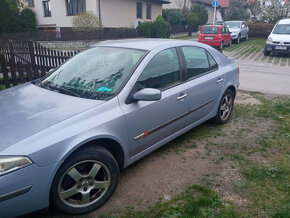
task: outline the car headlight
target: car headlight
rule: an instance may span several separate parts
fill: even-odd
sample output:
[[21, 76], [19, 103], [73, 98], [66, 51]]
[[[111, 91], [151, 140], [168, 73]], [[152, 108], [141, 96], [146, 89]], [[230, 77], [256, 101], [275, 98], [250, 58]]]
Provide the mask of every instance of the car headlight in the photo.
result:
[[269, 36], [266, 42], [267, 43], [272, 43], [273, 41], [274, 40], [270, 37]]
[[0, 176], [9, 172], [11, 172], [27, 166], [31, 164], [33, 162], [26, 157], [16, 156], [7, 156], [5, 157], [0, 157]]

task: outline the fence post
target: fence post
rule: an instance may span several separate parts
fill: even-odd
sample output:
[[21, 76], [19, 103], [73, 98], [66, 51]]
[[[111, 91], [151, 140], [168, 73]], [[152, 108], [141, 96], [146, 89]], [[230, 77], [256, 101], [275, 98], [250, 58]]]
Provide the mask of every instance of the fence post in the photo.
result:
[[2, 53], [0, 56], [0, 62], [3, 74], [3, 77], [5, 85], [6, 88], [10, 88], [10, 83], [9, 76], [6, 63], [5, 57]]
[[10, 52], [10, 59], [13, 59], [15, 62], [15, 58], [13, 46], [13, 41], [12, 40], [8, 40], [9, 54]]
[[33, 41], [29, 40], [31, 41], [28, 41], [29, 50], [30, 54], [30, 57], [33, 70], [34, 69], [36, 69], [35, 54], [34, 46], [33, 45]]

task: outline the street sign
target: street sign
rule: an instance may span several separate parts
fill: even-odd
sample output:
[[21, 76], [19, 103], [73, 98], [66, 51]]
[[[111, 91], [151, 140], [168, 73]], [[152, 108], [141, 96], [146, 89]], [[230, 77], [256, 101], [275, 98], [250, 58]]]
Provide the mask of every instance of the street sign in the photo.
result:
[[218, 7], [219, 0], [213, 0], [212, 5], [212, 7]]

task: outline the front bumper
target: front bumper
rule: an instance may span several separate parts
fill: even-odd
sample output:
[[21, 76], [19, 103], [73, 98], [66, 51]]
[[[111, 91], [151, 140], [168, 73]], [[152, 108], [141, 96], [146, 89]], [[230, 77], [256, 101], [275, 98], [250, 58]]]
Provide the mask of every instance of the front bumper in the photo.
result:
[[266, 44], [266, 51], [278, 53], [284, 53], [288, 54], [286, 53], [290, 54], [290, 44], [285, 45], [273, 44]]
[[58, 163], [44, 167], [40, 167], [35, 164], [33, 164], [22, 169], [7, 174], [0, 177], [0, 216], [8, 218], [9, 217], [14, 217], [18, 216], [38, 210], [47, 208], [49, 205], [50, 188]]
[[232, 34], [231, 37], [232, 35], [232, 40], [234, 40], [238, 38], [239, 34]]

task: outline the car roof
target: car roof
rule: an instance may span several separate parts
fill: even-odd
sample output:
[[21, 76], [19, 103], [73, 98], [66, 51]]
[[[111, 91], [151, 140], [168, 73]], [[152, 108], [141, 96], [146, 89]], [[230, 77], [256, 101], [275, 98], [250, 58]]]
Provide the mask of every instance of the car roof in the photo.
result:
[[225, 23], [232, 22], [245, 22], [247, 21], [234, 20], [230, 21], [225, 21]]
[[290, 24], [290, 19], [283, 19], [279, 21], [278, 24]]
[[[135, 39], [112, 40], [109, 40], [97, 43], [92, 47], [100, 46], [113, 47], [130, 48], [135, 49], [146, 50], [150, 51], [156, 48], [164, 46], [180, 46], [184, 44], [188, 44], [189, 42], [185, 40], [167, 39], [163, 39], [139, 38]], [[194, 45], [202, 47], [204, 46], [198, 43], [199, 42], [190, 41], [191, 44]]]
[[223, 27], [225, 25], [203, 25], [205, 26], [201, 26], [204, 27]]

